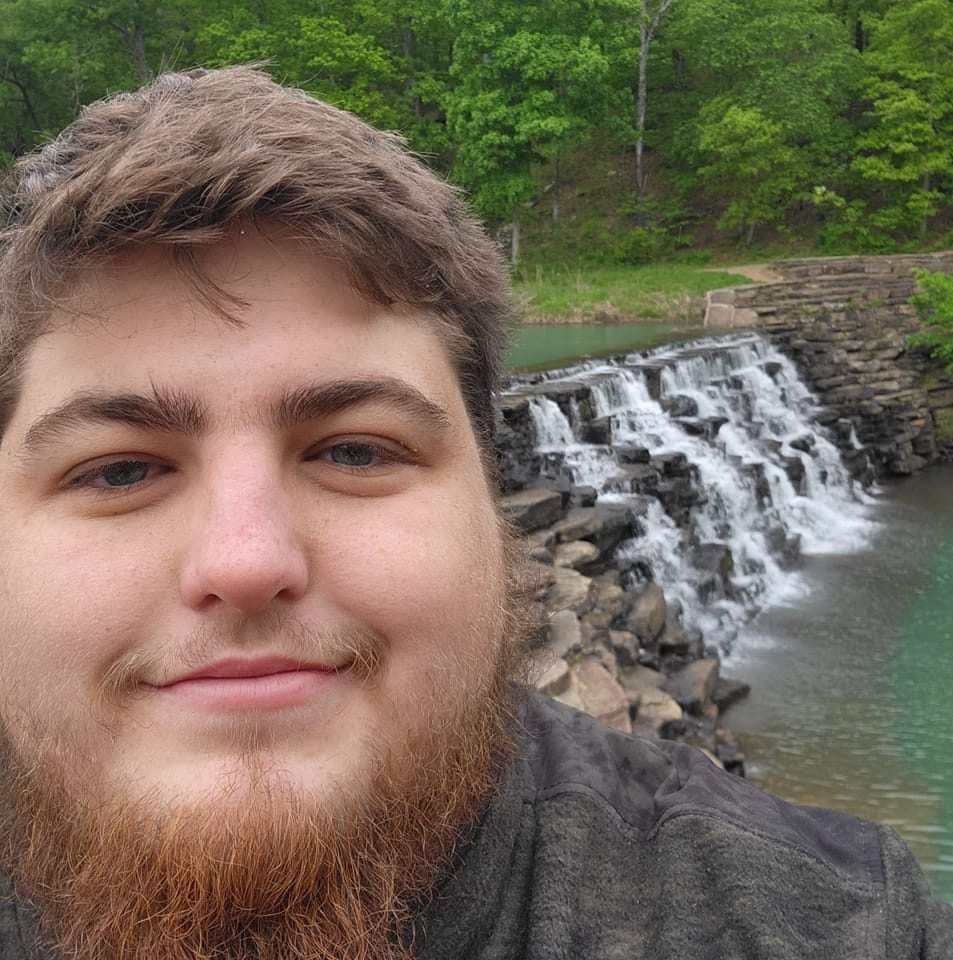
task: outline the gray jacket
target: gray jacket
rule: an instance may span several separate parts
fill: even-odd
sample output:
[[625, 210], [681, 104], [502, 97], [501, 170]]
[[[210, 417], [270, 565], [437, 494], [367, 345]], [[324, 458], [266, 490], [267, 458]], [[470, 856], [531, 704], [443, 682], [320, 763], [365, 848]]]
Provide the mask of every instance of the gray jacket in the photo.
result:
[[[587, 716], [532, 694], [526, 708], [521, 752], [480, 824], [460, 847], [451, 871], [421, 913], [417, 939], [423, 960], [953, 960], [953, 909], [933, 898], [911, 853], [892, 830], [830, 811], [794, 807], [718, 770], [703, 754], [683, 746], [645, 741], [606, 729]], [[0, 960], [32, 960], [32, 928], [27, 911], [10, 898], [0, 913]]]

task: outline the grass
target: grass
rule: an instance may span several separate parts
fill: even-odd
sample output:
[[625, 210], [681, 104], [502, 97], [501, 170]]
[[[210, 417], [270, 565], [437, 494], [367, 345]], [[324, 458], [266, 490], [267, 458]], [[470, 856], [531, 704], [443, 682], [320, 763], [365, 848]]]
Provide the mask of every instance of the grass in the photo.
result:
[[953, 442], [953, 410], [948, 408], [935, 411], [934, 415], [935, 419], [937, 441], [942, 444], [947, 444]]
[[735, 274], [676, 263], [647, 265], [641, 267], [601, 266], [572, 268], [539, 266], [526, 268], [513, 285], [525, 320], [540, 322], [563, 320], [586, 321], [660, 321], [697, 324], [701, 319], [704, 296], [708, 290], [748, 283], [747, 278]]

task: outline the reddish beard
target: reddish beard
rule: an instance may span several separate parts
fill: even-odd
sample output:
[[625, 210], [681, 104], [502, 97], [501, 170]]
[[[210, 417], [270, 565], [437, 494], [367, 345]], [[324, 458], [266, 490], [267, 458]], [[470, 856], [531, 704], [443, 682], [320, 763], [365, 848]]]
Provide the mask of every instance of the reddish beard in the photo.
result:
[[154, 800], [109, 796], [77, 759], [84, 754], [61, 740], [55, 750], [38, 730], [13, 736], [9, 717], [0, 729], [0, 861], [14, 882], [18, 896], [33, 902], [41, 921], [41, 936], [55, 956], [71, 960], [401, 960], [412, 957], [414, 912], [445, 867], [464, 826], [476, 821], [492, 794], [508, 758], [516, 693], [512, 679], [522, 671], [527, 629], [521, 593], [513, 577], [502, 617], [494, 616], [483, 662], [472, 664], [468, 689], [434, 690], [432, 703], [414, 706], [435, 721], [381, 755], [377, 775], [357, 805], [343, 812], [312, 802], [281, 782], [252, 750], [243, 760], [245, 776], [236, 778], [208, 806], [160, 805]]

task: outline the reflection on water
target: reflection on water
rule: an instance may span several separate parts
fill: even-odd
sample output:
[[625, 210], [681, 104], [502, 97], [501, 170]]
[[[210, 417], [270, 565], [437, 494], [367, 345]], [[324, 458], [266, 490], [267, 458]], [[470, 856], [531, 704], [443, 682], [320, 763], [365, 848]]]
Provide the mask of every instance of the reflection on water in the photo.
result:
[[804, 572], [811, 594], [792, 607], [769, 609], [744, 632], [724, 672], [752, 683], [752, 697], [729, 713], [725, 723], [742, 734], [752, 780], [796, 802], [837, 807], [897, 827], [930, 873], [937, 892], [953, 900], [953, 494], [953, 468], [940, 468], [886, 489], [870, 513], [881, 525], [868, 550], [847, 556], [810, 557]]

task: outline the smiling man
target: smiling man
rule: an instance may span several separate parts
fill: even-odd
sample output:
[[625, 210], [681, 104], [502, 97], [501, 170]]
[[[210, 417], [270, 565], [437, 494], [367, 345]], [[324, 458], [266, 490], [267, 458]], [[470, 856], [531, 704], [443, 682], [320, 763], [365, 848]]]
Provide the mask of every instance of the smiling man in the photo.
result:
[[495, 508], [492, 396], [499, 372], [509, 294], [496, 249], [449, 189], [384, 133], [247, 68], [164, 76], [142, 91], [93, 105], [55, 141], [17, 166], [0, 253], [0, 817], [5, 897], [0, 908], [0, 960], [387, 960], [804, 958], [937, 960], [950, 955], [950, 916], [928, 893], [909, 853], [891, 832], [832, 813], [794, 809], [722, 774], [694, 750], [637, 741], [527, 693], [519, 682], [527, 636], [517, 549]]

